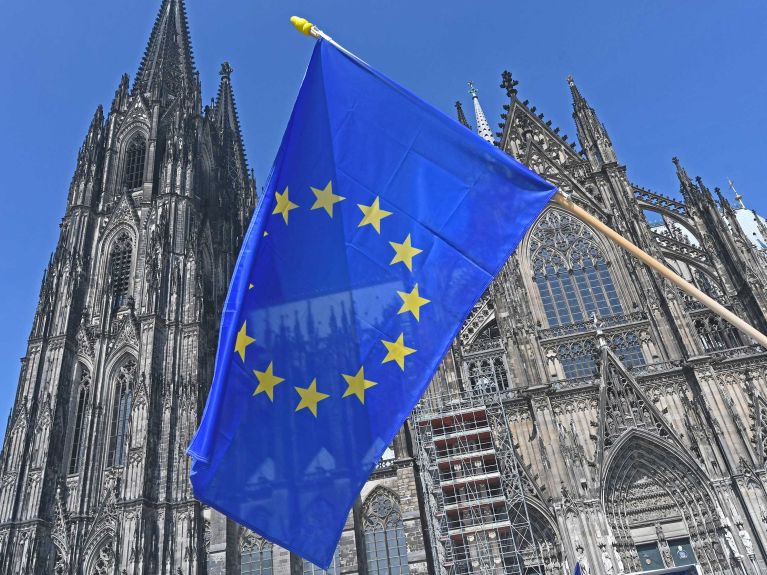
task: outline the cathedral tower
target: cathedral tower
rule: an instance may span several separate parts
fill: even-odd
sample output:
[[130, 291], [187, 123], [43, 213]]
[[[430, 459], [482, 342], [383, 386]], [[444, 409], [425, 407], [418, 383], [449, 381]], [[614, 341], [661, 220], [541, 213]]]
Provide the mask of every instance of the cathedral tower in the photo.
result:
[[189, 463], [185, 450], [196, 427], [212, 375], [218, 318], [237, 251], [255, 203], [255, 183], [248, 171], [232, 88], [232, 66], [223, 63], [217, 99], [203, 110], [183, 0], [164, 0], [132, 87], [124, 74], [107, 115], [98, 107], [79, 152], [57, 247], [46, 269], [0, 462], [0, 573], [109, 573], [186, 574], [203, 572], [205, 527], [202, 505], [194, 500], [188, 479]]

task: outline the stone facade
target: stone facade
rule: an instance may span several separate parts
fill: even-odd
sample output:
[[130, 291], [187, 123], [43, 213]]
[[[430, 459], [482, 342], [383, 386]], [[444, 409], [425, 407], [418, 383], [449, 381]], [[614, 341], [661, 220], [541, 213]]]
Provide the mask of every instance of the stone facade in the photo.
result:
[[[546, 209], [469, 317], [424, 398], [364, 488], [348, 519], [331, 572], [335, 574], [571, 573], [577, 560], [588, 574], [610, 575], [694, 562], [706, 573], [758, 573], [767, 571], [767, 353], [556, 206]], [[164, 0], [132, 88], [124, 75], [108, 113], [97, 109], [78, 156], [58, 245], [45, 274], [0, 461], [0, 574], [304, 574], [319, 570], [194, 501], [185, 450], [201, 414], [212, 373], [220, 308], [240, 243], [256, 201], [254, 177], [248, 172], [227, 62], [222, 67], [217, 99], [203, 107], [182, 0]], [[501, 83], [508, 96], [499, 132], [494, 135], [471, 87], [478, 133], [555, 183], [575, 201], [763, 331], [767, 329], [767, 228], [763, 219], [690, 178], [676, 159], [681, 200], [644, 189], [630, 182], [604, 126], [570, 79], [579, 149], [517, 95], [517, 82], [505, 72]]]

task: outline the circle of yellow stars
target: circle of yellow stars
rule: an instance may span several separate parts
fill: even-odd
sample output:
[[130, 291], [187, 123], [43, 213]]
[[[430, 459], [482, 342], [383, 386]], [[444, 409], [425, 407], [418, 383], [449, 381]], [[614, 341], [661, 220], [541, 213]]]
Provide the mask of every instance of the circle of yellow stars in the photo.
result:
[[[308, 410], [316, 418], [318, 414], [318, 404], [332, 396], [318, 390], [316, 377], [305, 387], [293, 386], [300, 399], [294, 411]], [[365, 378], [364, 366], [360, 366], [356, 374], [340, 374], [347, 386], [342, 398], [355, 396], [361, 404], [365, 405], [365, 391], [379, 384]], [[285, 378], [275, 374], [273, 362], [270, 361], [263, 371], [252, 370], [258, 384], [254, 391], [253, 396], [264, 394], [273, 402], [275, 387], [285, 382]], [[332, 179], [323, 188], [309, 187], [315, 198], [310, 210], [324, 210], [331, 220], [334, 216], [334, 206], [347, 198], [333, 193]], [[381, 221], [394, 214], [381, 208], [380, 199], [377, 195], [370, 205], [356, 204], [362, 213], [362, 218], [357, 227], [371, 226], [377, 234], [381, 235]], [[381, 363], [395, 362], [404, 373], [406, 358], [417, 351], [405, 344], [403, 332], [393, 341], [380, 340], [387, 352]], [[389, 241], [394, 253], [390, 265], [403, 264], [411, 273], [413, 269], [413, 259], [424, 251], [412, 245], [411, 233], [400, 242]], [[420, 294], [418, 285], [416, 282], [410, 292], [396, 291], [402, 302], [397, 314], [411, 313], [416, 321], [420, 321], [421, 308], [431, 301]], [[283, 192], [275, 192], [276, 203], [272, 215], [281, 216], [285, 226], [289, 226], [289, 215], [291, 211], [301, 207], [290, 199], [288, 185]], [[234, 349], [244, 365], [247, 348], [257, 340], [248, 335], [247, 321], [243, 321], [242, 325], [237, 334]], [[248, 289], [255, 287], [250, 283]], [[265, 230], [264, 237], [269, 235]]]

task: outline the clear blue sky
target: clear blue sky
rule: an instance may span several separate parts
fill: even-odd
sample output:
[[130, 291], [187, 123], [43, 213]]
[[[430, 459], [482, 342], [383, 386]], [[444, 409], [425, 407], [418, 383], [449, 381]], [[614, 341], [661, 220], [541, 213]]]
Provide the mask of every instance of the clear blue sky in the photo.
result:
[[[292, 30], [287, 19], [294, 13], [307, 17], [373, 65], [450, 114], [457, 98], [471, 111], [466, 80], [475, 80], [485, 112], [495, 128], [506, 96], [498, 86], [502, 69], [512, 70], [523, 99], [528, 99], [571, 138], [575, 137], [566, 77], [570, 73], [609, 130], [619, 157], [634, 182], [663, 193], [676, 193], [678, 186], [670, 159], [677, 154], [692, 175], [701, 175], [710, 186], [724, 187], [731, 177], [749, 205], [767, 214], [764, 180], [767, 163], [767, 75], [765, 71], [767, 2], [702, 2], [691, 0], [628, 2], [605, 0], [588, 2], [491, 0], [481, 2], [442, 0], [293, 1], [289, 0], [186, 0], [193, 46], [206, 100], [215, 95], [220, 63], [228, 59], [235, 70], [233, 80], [248, 156], [262, 186], [288, 116], [313, 43]], [[55, 243], [78, 150], [97, 104], [109, 106], [122, 72], [135, 73], [161, 0], [79, 0], [35, 2], [0, 0], [3, 15], [0, 21], [0, 109], [3, 113], [0, 143], [1, 200], [0, 245], [4, 246], [0, 273], [0, 432], [12, 402], [44, 268]]]

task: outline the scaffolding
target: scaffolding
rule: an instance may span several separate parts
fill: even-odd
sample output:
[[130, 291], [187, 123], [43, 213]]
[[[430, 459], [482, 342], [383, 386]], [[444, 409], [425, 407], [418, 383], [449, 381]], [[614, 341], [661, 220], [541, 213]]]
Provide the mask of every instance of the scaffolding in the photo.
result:
[[486, 575], [544, 575], [544, 569], [536, 548], [526, 502], [521, 463], [517, 457], [501, 393], [497, 391], [482, 393], [471, 391], [422, 398], [411, 416], [415, 450], [421, 473], [421, 483], [429, 530], [429, 537], [439, 575], [481, 574]]

